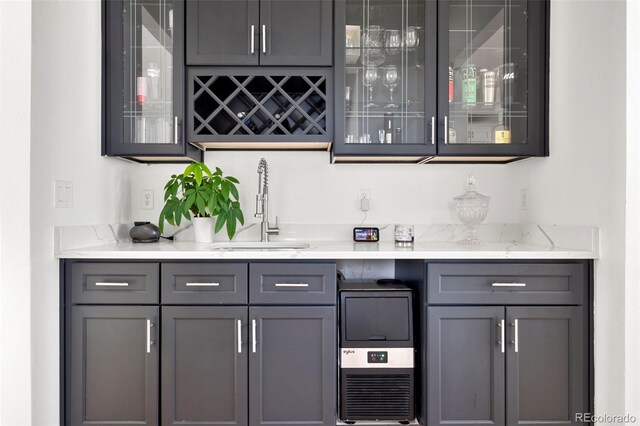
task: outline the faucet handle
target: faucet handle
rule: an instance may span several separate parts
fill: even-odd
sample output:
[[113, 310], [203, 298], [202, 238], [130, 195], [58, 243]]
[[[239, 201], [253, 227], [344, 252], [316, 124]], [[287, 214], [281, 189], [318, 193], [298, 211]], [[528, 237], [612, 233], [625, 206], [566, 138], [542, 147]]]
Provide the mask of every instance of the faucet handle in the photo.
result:
[[276, 222], [274, 227], [272, 227], [267, 224], [267, 232], [270, 234], [278, 235], [279, 231], [279, 218], [280, 217], [276, 216]]

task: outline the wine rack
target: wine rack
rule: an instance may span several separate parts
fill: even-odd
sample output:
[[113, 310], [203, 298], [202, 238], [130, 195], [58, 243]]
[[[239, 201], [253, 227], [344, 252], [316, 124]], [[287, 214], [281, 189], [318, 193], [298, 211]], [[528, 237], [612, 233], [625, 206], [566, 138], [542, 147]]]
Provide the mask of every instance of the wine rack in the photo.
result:
[[331, 142], [333, 133], [331, 100], [332, 86], [330, 70], [309, 70], [301, 69], [296, 73], [265, 69], [242, 69], [238, 70], [220, 69], [192, 69], [189, 76], [189, 105], [187, 129], [189, 141], [194, 143], [217, 142]]

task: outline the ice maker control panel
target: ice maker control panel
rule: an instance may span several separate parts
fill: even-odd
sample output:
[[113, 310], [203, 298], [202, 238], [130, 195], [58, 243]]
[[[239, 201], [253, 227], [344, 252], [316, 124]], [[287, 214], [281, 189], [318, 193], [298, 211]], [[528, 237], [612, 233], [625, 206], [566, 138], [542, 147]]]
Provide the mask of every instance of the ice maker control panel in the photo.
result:
[[367, 359], [368, 363], [373, 363], [377, 364], [382, 363], [388, 363], [388, 352], [386, 351], [371, 351], [367, 352]]

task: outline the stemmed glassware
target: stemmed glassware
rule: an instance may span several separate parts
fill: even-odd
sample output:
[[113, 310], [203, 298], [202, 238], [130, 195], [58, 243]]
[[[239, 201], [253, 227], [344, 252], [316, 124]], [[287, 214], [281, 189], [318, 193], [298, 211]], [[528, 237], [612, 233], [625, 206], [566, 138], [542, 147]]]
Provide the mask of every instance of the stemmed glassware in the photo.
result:
[[400, 53], [402, 46], [402, 38], [399, 30], [387, 30], [385, 34], [385, 42], [386, 52], [390, 55], [396, 55]]
[[363, 78], [363, 82], [364, 86], [368, 89], [368, 102], [367, 107], [376, 106], [376, 105], [373, 101], [373, 87], [376, 82], [379, 78], [378, 66], [367, 66], [364, 71]]
[[390, 90], [390, 103], [385, 106], [385, 108], [396, 108], [399, 106], [394, 103], [393, 98], [393, 94], [394, 88], [398, 85], [399, 81], [399, 76], [397, 67], [394, 65], [389, 65], [384, 68], [382, 80], [383, 84]]

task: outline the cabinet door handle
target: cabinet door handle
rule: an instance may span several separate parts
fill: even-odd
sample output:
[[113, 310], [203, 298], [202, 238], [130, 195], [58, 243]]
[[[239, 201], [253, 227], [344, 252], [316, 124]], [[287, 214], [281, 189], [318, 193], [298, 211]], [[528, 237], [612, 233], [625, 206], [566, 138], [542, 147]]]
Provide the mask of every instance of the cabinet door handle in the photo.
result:
[[237, 320], [237, 348], [238, 354], [242, 354], [242, 322], [241, 320]]
[[178, 128], [178, 116], [174, 116], [174, 144], [178, 144], [179, 143]]
[[436, 132], [436, 119], [433, 115], [431, 118], [431, 144], [433, 145], [435, 144]]
[[216, 287], [220, 286], [220, 283], [216, 282], [187, 282], [186, 285], [188, 287]]
[[517, 354], [519, 351], [519, 338], [518, 323], [518, 319], [514, 319], [512, 325], [514, 328], [514, 342], [513, 340], [514, 345], [514, 349]]
[[495, 282], [490, 285], [493, 287], [526, 287], [526, 283], [516, 283], [518, 282], [507, 283]]
[[501, 353], [505, 353], [505, 320], [503, 319], [498, 323], [498, 327], [500, 328], [500, 338], [498, 343], [500, 344], [501, 349]]
[[146, 319], [146, 352], [147, 354], [151, 352], [151, 346], [153, 343], [151, 340], [151, 328], [153, 325], [150, 319]]
[[276, 282], [275, 287], [309, 287], [309, 284], [307, 283], [277, 283]]
[[251, 25], [250, 28], [250, 54], [252, 54], [252, 56], [255, 52], [255, 25]]
[[444, 116], [444, 144], [448, 144], [449, 140], [448, 142], [448, 116]]
[[257, 330], [257, 324], [255, 319], [252, 319], [252, 352], [255, 353], [256, 353], [257, 347], [256, 334]]
[[96, 281], [95, 286], [106, 286], [121, 287], [125, 287], [129, 286], [129, 283], [127, 282], [97, 282]]
[[262, 27], [262, 50], [263, 54], [265, 54], [267, 53], [266, 40], [266, 25], [263, 24]]

